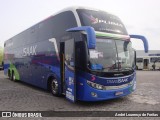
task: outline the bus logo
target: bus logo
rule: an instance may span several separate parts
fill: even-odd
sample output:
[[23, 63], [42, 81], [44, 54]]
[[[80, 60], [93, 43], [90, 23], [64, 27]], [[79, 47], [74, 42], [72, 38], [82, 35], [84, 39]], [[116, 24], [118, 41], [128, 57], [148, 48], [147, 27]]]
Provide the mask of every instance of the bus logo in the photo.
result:
[[97, 24], [98, 22], [98, 18], [94, 18], [92, 15], [88, 16], [88, 15], [83, 13], [84, 15], [85, 16], [89, 19], [91, 20], [92, 24]]
[[90, 20], [92, 24], [103, 23], [110, 25], [119, 26], [119, 27], [123, 27], [124, 26], [120, 23], [113, 21], [109, 20], [111, 21], [109, 21], [102, 19], [96, 18], [91, 15], [90, 16], [86, 14], [83, 15], [86, 16], [89, 20], [90, 18]]
[[114, 83], [112, 84], [117, 83], [119, 83], [117, 84], [122, 83], [128, 82], [128, 78], [119, 78], [118, 80], [116, 79], [111, 80], [107, 80], [107, 83]]
[[27, 56], [36, 55], [36, 51], [37, 45], [33, 46], [31, 46], [29, 47], [23, 48], [23, 56]]
[[128, 82], [128, 78], [120, 78], [119, 80], [118, 78], [118, 83], [121, 83]]

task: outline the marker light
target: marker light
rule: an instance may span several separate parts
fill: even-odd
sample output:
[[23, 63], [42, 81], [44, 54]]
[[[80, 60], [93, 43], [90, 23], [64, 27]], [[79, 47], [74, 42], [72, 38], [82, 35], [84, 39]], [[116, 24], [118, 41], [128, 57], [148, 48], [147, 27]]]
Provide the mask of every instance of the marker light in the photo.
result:
[[93, 92], [91, 92], [91, 94], [93, 97], [97, 97], [97, 94]]
[[97, 84], [87, 80], [88, 85], [89, 85], [94, 88], [98, 89], [103, 90], [103, 85]]

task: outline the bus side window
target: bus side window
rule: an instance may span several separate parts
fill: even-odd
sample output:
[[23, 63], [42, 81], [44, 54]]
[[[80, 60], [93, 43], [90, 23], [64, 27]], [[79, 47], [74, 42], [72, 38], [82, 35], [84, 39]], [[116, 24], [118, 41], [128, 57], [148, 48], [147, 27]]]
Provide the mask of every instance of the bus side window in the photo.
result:
[[76, 67], [82, 69], [82, 70], [85, 69], [86, 61], [86, 53], [85, 49], [86, 51], [85, 41], [78, 41], [80, 42], [76, 42], [76, 51], [75, 55], [76, 59], [75, 57], [76, 61]]
[[72, 40], [67, 40], [69, 41], [65, 41], [65, 62], [67, 66], [73, 68], [74, 66], [74, 50], [73, 52], [74, 45]]

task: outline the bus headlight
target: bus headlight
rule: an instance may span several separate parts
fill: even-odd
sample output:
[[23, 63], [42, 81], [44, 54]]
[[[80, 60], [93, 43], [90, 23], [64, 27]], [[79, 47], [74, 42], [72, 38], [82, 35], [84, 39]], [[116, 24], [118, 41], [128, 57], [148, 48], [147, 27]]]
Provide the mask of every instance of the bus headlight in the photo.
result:
[[96, 88], [99, 89], [103, 89], [103, 86], [98, 84], [96, 84]]
[[136, 82], [135, 78], [130, 82], [122, 85], [116, 86], [106, 86], [95, 83], [87, 80], [87, 84], [92, 87], [100, 90], [112, 90], [119, 89], [131, 86], [133, 86], [133, 91], [136, 87]]
[[102, 90], [103, 89], [103, 85], [98, 84], [91, 82], [87, 80], [87, 84], [94, 88]]
[[136, 88], [136, 77], [134, 77], [133, 82], [133, 90], [137, 89]]

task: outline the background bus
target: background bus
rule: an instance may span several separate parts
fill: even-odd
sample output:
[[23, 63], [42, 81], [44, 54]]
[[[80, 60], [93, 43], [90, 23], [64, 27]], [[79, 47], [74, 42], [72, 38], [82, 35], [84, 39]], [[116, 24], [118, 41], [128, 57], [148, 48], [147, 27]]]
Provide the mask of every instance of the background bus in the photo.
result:
[[160, 56], [150, 56], [150, 60], [149, 69], [153, 69], [153, 65], [155, 64], [155, 68], [156, 70], [160, 70]]
[[143, 70], [153, 70], [153, 68], [154, 70], [153, 65], [155, 65], [155, 70], [160, 70], [160, 56], [140, 56], [142, 57], [137, 57], [136, 60], [136, 65], [137, 69], [141, 70], [145, 69]]
[[0, 69], [3, 69], [3, 49], [0, 45]]
[[135, 90], [136, 86], [135, 58], [135, 52], [132, 48], [130, 38], [138, 38], [143, 40], [146, 53], [148, 50], [148, 42], [143, 36], [133, 35], [129, 36], [121, 20], [116, 16], [103, 11], [78, 7], [66, 9], [42, 21], [28, 29], [6, 41], [4, 45], [4, 73], [12, 80], [16, 81], [20, 80], [39, 87], [50, 90], [52, 94], [57, 96], [64, 94], [68, 100], [75, 102], [76, 100], [89, 101], [97, 101], [110, 99], [125, 96], [131, 93]]

